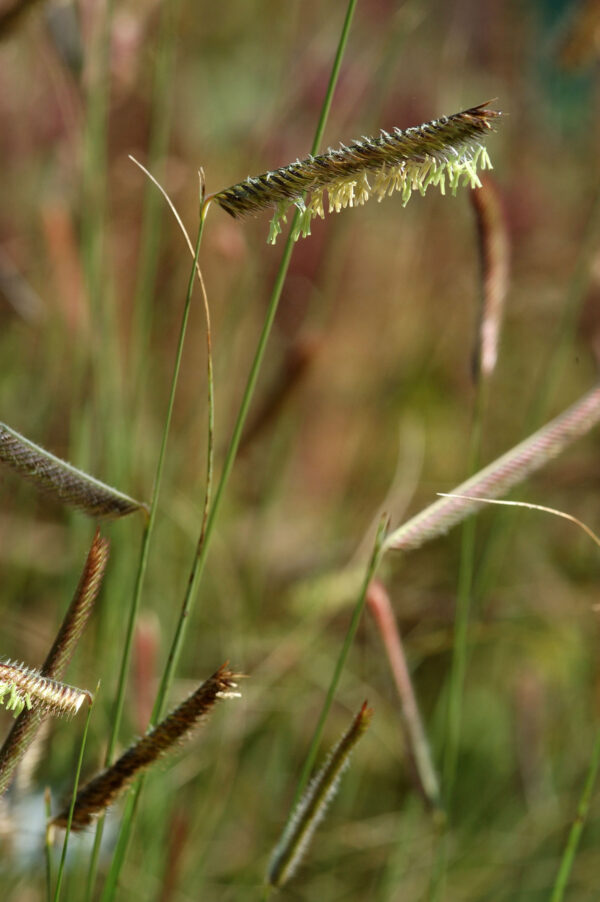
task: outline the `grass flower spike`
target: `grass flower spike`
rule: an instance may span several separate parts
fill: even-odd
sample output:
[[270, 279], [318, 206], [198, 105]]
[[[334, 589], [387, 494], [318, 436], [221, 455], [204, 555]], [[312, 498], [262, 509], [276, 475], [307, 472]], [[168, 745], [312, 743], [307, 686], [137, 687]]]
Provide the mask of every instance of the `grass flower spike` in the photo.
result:
[[139, 510], [146, 511], [146, 505], [103, 483], [35, 444], [5, 424], [0, 423], [0, 461], [25, 478], [49, 495], [67, 505], [81, 510], [89, 516], [107, 518], [117, 518]]
[[[53, 644], [40, 671], [41, 676], [54, 681], [61, 680], [64, 672], [75, 650], [92, 612], [96, 598], [101, 586], [109, 554], [109, 542], [96, 531], [76, 591]], [[17, 766], [33, 740], [45, 716], [49, 713], [47, 707], [37, 706], [31, 710], [25, 707], [0, 749], [0, 796], [5, 792], [11, 781]]]
[[91, 702], [91, 695], [88, 691], [82, 690], [43, 676], [39, 671], [28, 669], [24, 665], [7, 662], [0, 662], [0, 704], [4, 703], [7, 709], [13, 711], [16, 718], [24, 709], [42, 708], [55, 715], [66, 714], [77, 714], [84, 700]]
[[372, 717], [372, 711], [365, 702], [347, 730], [330, 753], [327, 759], [304, 793], [286, 826], [281, 838], [274, 851], [269, 865], [268, 882], [271, 887], [281, 887], [292, 877], [311, 841], [316, 828], [325, 815], [328, 804], [336, 793], [341, 775], [348, 765], [351, 753], [355, 745], [367, 729]]
[[[130, 785], [137, 775], [149, 768], [157, 759], [171, 750], [195, 728], [208, 714], [218, 699], [237, 697], [235, 675], [223, 665], [158, 725], [126, 750], [120, 758], [97, 775], [79, 790], [75, 802], [71, 829], [79, 830], [90, 824], [95, 816], [109, 807], [126, 787]], [[51, 821], [55, 826], [66, 827], [69, 813], [69, 805]]]
[[379, 201], [398, 190], [404, 206], [415, 189], [423, 195], [430, 184], [436, 185], [445, 194], [446, 180], [453, 194], [461, 184], [480, 187], [477, 168], [491, 168], [491, 163], [482, 140], [500, 113], [483, 105], [403, 131], [395, 127], [391, 133], [382, 130], [379, 137], [366, 137], [320, 155], [308, 157], [281, 168], [247, 180], [208, 197], [236, 218], [268, 208], [275, 207], [268, 241], [275, 243], [290, 206], [294, 205], [301, 213], [294, 231], [294, 239], [309, 236], [312, 218], [325, 216], [324, 190], [328, 192], [328, 212], [363, 204], [374, 195]]

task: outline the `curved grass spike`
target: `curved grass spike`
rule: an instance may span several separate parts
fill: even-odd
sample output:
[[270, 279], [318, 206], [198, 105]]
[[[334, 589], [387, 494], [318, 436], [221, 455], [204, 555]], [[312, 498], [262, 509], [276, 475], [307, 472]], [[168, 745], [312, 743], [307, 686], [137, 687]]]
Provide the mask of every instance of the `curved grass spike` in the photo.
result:
[[0, 461], [45, 492], [67, 505], [81, 510], [89, 516], [107, 518], [117, 518], [139, 510], [147, 511], [146, 505], [124, 494], [76, 468], [37, 445], [6, 425], [0, 422]]
[[332, 750], [322, 767], [308, 786], [287, 824], [281, 838], [272, 855], [268, 872], [268, 882], [271, 887], [280, 888], [292, 877], [311, 841], [316, 828], [325, 815], [328, 804], [336, 793], [341, 775], [348, 765], [352, 750], [369, 726], [373, 713], [365, 701], [349, 727]]
[[479, 509], [480, 502], [465, 500], [465, 495], [492, 499], [504, 494], [541, 468], [568, 447], [573, 441], [587, 434], [592, 427], [600, 423], [600, 383], [565, 411], [454, 489], [452, 494], [437, 500], [393, 531], [386, 538], [383, 549], [405, 551], [417, 549], [427, 542], [445, 533], [468, 516]]
[[[60, 680], [71, 658], [91, 614], [95, 600], [100, 589], [109, 554], [109, 543], [97, 530], [87, 556], [83, 571], [76, 590], [54, 642], [41, 669], [41, 675], [56, 680]], [[41, 707], [34, 710], [24, 710], [15, 722], [0, 751], [0, 796], [5, 792], [11, 781], [16, 768], [35, 736], [47, 711]]]
[[30, 710], [41, 708], [54, 715], [73, 715], [78, 712], [84, 700], [93, 701], [89, 692], [46, 677], [39, 671], [28, 668], [24, 665], [3, 660], [0, 664], [0, 704], [5, 704], [7, 710], [13, 710], [15, 718], [25, 709]]
[[[91, 780], [78, 792], [73, 810], [71, 830], [79, 830], [90, 824], [94, 818], [112, 804], [120, 794], [133, 780], [190, 733], [209, 712], [219, 698], [237, 697], [235, 675], [224, 665], [153, 729], [125, 751], [121, 757]], [[66, 806], [52, 821], [53, 826], [66, 827], [70, 806]]]
[[289, 207], [293, 205], [302, 213], [294, 228], [293, 239], [309, 235], [313, 217], [325, 218], [323, 191], [327, 190], [329, 213], [364, 203], [373, 195], [379, 200], [400, 190], [404, 206], [415, 189], [423, 195], [430, 184], [437, 185], [444, 195], [446, 178], [453, 195], [461, 183], [475, 187], [481, 186], [476, 169], [492, 168], [483, 140], [500, 112], [488, 109], [487, 102], [476, 107], [405, 130], [394, 128], [391, 133], [382, 130], [379, 137], [366, 137], [316, 156], [310, 155], [287, 166], [246, 180], [207, 197], [205, 203], [214, 201], [235, 218], [255, 213], [263, 209], [275, 207], [268, 241], [275, 243]]

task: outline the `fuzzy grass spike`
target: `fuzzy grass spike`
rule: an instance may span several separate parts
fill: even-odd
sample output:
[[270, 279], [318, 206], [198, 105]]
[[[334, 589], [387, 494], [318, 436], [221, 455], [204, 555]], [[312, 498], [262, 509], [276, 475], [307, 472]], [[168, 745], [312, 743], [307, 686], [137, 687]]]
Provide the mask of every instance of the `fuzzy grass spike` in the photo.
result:
[[91, 702], [92, 698], [89, 692], [43, 676], [39, 671], [28, 668], [24, 665], [6, 661], [0, 663], [0, 704], [4, 703], [7, 709], [13, 711], [16, 718], [24, 709], [31, 710], [35, 708], [42, 708], [53, 715], [69, 714], [73, 715], [78, 712], [84, 700]]
[[[80, 830], [91, 823], [95, 816], [106, 810], [135, 778], [150, 767], [158, 759], [176, 747], [179, 741], [189, 736], [210, 711], [218, 699], [237, 697], [235, 675], [223, 666], [153, 729], [126, 750], [117, 761], [102, 771], [79, 790], [74, 805], [71, 830]], [[68, 806], [51, 821], [54, 826], [66, 827], [69, 814]]]
[[365, 203], [373, 195], [380, 201], [398, 190], [405, 206], [415, 189], [423, 196], [430, 185], [438, 186], [444, 195], [447, 183], [453, 195], [460, 185], [481, 186], [476, 170], [491, 168], [491, 163], [483, 142], [499, 112], [488, 109], [487, 102], [468, 110], [404, 130], [395, 127], [391, 133], [382, 130], [379, 137], [366, 137], [316, 156], [310, 155], [287, 166], [252, 177], [206, 198], [206, 203], [214, 201], [235, 218], [275, 207], [268, 240], [274, 244], [291, 205], [302, 212], [294, 229], [293, 240], [310, 235], [311, 222], [316, 217], [324, 218], [326, 205], [324, 191], [328, 194], [327, 205], [330, 213]]
[[66, 505], [76, 508], [93, 517], [110, 518], [117, 518], [139, 510], [147, 512], [146, 505], [107, 485], [52, 454], [29, 440], [5, 424], [0, 423], [0, 461], [43, 491]]
[[325, 815], [327, 807], [337, 790], [341, 776], [348, 765], [353, 748], [369, 726], [373, 713], [365, 701], [360, 710], [306, 790], [292, 814], [272, 855], [268, 873], [268, 884], [274, 888], [280, 888], [292, 877], [312, 840], [316, 828]]

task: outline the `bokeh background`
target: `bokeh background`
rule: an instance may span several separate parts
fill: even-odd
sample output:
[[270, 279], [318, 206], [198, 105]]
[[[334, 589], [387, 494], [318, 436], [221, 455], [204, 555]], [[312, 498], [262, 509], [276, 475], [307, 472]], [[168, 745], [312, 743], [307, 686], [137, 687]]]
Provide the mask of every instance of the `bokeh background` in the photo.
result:
[[[148, 782], [122, 880], [121, 898], [135, 900], [258, 899], [268, 856], [282, 826], [335, 663], [382, 507], [396, 524], [466, 478], [475, 393], [471, 363], [481, 294], [475, 216], [465, 188], [452, 198], [431, 191], [402, 208], [399, 196], [325, 218], [296, 246], [239, 460], [233, 472], [173, 693], [176, 701], [225, 660], [248, 675], [241, 700], [222, 705], [191, 745], [158, 768]], [[210, 192], [304, 156], [310, 148], [346, 8], [344, 2], [82, 2], [33, 3], [28, 14], [0, 30], [0, 419], [51, 450], [137, 497], [150, 498], [190, 265], [187, 248], [163, 200], [127, 156], [132, 153], [162, 181], [191, 233], [197, 225], [199, 166]], [[495, 458], [585, 392], [596, 381], [600, 349], [599, 4], [595, 2], [359, 1], [323, 146], [398, 126], [413, 125], [487, 101], [505, 114], [488, 143], [510, 240], [511, 275], [498, 362], [483, 411], [482, 462]], [[514, 510], [479, 514], [467, 680], [445, 899], [547, 901], [589, 764], [599, 714], [598, 550], [575, 526], [547, 515]], [[426, 899], [438, 839], [434, 822], [414, 787], [398, 715], [398, 703], [377, 627], [366, 611], [328, 723], [325, 747], [335, 741], [366, 697], [376, 713], [305, 862], [284, 899], [408, 901]], [[198, 294], [191, 317], [121, 736], [122, 746], [144, 731], [185, 586], [202, 514], [206, 457], [206, 326]], [[0, 655], [40, 665], [75, 586], [95, 525], [45, 499], [5, 470], [0, 473]], [[211, 312], [215, 364], [217, 469], [223, 460], [283, 246], [267, 246], [268, 215], [238, 223], [213, 206], [200, 252]], [[386, 560], [382, 573], [395, 609], [436, 763], [441, 761], [460, 551], [459, 529], [416, 552]], [[81, 735], [80, 719], [55, 723], [2, 809], [0, 873], [3, 900], [44, 899], [43, 789], [49, 785], [57, 805], [70, 786]], [[90, 689], [102, 681], [86, 754], [87, 775], [102, 763], [142, 525], [131, 517], [105, 528], [113, 547], [104, 591], [67, 679]], [[598, 436], [592, 433], [514, 493], [514, 497], [562, 508], [598, 530]], [[573, 873], [569, 900], [589, 902], [598, 898], [600, 810], [596, 795]], [[63, 899], [81, 899], [92, 835], [73, 839]], [[109, 820], [100, 873], [106, 870], [119, 819], [118, 805]]]

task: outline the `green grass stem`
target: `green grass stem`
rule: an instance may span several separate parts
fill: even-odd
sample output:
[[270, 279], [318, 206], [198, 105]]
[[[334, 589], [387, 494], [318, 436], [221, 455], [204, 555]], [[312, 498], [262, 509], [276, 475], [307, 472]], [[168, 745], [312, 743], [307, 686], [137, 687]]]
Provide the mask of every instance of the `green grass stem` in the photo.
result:
[[345, 638], [336, 663], [328, 689], [325, 701], [318, 720], [300, 776], [291, 808], [290, 815], [295, 808], [307, 784], [316, 760], [324, 726], [335, 696], [339, 682], [359, 625], [365, 605], [368, 587], [376, 572], [381, 558], [388, 525], [388, 518], [386, 514], [380, 520], [377, 530], [373, 549]]
[[[144, 380], [152, 323], [152, 304], [159, 260], [159, 252], [161, 233], [161, 201], [152, 185], [147, 185], [145, 193], [141, 240], [133, 312], [132, 335], [134, 344], [132, 350], [133, 359], [131, 372], [134, 389], [131, 397], [134, 404], [140, 393]], [[177, 26], [181, 4], [179, 0], [161, 5], [161, 9], [153, 81], [151, 130], [149, 141], [147, 166], [160, 180], [168, 149], [173, 105], [170, 87], [175, 66], [175, 53], [177, 45]]]
[[[105, 761], [105, 766], [111, 763], [117, 740], [122, 717], [126, 685], [130, 662], [134, 631], [146, 573], [151, 540], [154, 530], [162, 481], [166, 452], [188, 321], [198, 258], [204, 225], [204, 217], [201, 217], [197, 235], [194, 260], [188, 284], [175, 359], [171, 388], [154, 483], [148, 521], [144, 530], [134, 590], [131, 602], [118, 680], [109, 740]], [[98, 820], [95, 843], [88, 878], [86, 899], [91, 900], [103, 828], [104, 818]]]
[[[51, 835], [49, 830], [46, 831], [44, 847], [45, 857], [46, 893], [46, 902], [52, 902], [52, 886], [53, 882], [52, 871], [52, 850]], [[46, 787], [44, 795], [44, 805], [46, 824], [50, 821], [52, 814], [51, 795], [50, 788]]]
[[596, 736], [587, 776], [582, 794], [579, 803], [575, 820], [572, 825], [551, 896], [549, 902], [562, 902], [574, 862], [580, 840], [589, 811], [594, 788], [600, 767], [600, 729]]
[[[83, 733], [75, 776], [73, 791], [68, 820], [64, 838], [62, 852], [57, 875], [57, 879], [54, 896], [54, 902], [59, 902], [65, 864], [74, 806], [77, 793], [90, 721], [94, 703], [93, 700], [88, 707], [85, 725]], [[96, 690], [96, 695], [99, 688], [99, 685]]]
[[[289, 231], [255, 354], [212, 505], [202, 527], [181, 611], [154, 707], [152, 724], [158, 721], [170, 688], [183, 644], [192, 608], [203, 573], [214, 527], [219, 514], [226, 487], [235, 461], [243, 430], [256, 386], [294, 247], [294, 227], [301, 215], [298, 210]], [[141, 777], [129, 795], [115, 852], [102, 896], [102, 902], [112, 902], [131, 832], [134, 818], [143, 783]], [[325, 97], [318, 122], [311, 152], [316, 153], [320, 145], [333, 98], [357, 0], [349, 0], [347, 9]], [[195, 263], [190, 278], [190, 294], [195, 274]], [[202, 224], [208, 208], [203, 209]]]

